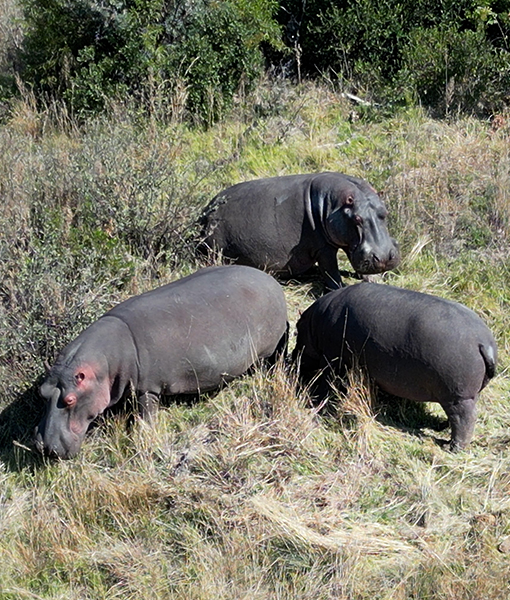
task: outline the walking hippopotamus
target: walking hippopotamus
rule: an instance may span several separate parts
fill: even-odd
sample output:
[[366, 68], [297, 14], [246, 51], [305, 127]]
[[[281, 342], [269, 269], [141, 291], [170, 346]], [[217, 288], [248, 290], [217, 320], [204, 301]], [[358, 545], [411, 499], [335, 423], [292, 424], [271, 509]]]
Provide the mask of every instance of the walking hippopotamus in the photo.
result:
[[287, 277], [299, 277], [317, 263], [328, 289], [336, 289], [342, 285], [336, 257], [339, 247], [345, 252], [358, 275], [381, 273], [397, 266], [400, 260], [398, 245], [389, 235], [386, 224], [387, 210], [375, 190], [364, 180], [334, 172], [317, 173], [267, 178], [240, 183], [220, 192], [206, 208], [200, 220], [202, 229], [199, 249], [203, 252], [218, 251], [228, 258]]
[[318, 300], [303, 313], [297, 324], [298, 336], [293, 358], [300, 358], [300, 369], [304, 379], [323, 369], [319, 388], [324, 389], [325, 377], [344, 373], [345, 369], [357, 364], [365, 368], [370, 376], [381, 389], [393, 395], [420, 402], [438, 402], [447, 414], [451, 428], [451, 450], [463, 449], [470, 442], [475, 424], [477, 395], [495, 374], [497, 349], [493, 335], [481, 319], [471, 310], [461, 304], [430, 295], [381, 284], [361, 283], [331, 292]]
[[36, 447], [47, 455], [70, 459], [79, 451], [89, 425], [97, 416], [120, 400], [128, 389], [137, 393], [142, 417], [149, 418], [155, 409], [159, 395], [193, 394], [211, 390], [245, 372], [259, 359], [274, 357], [285, 350], [287, 338], [287, 311], [283, 290], [273, 277], [259, 270], [245, 266], [223, 266], [203, 269], [189, 276], [122, 302], [102, 316], [63, 349], [39, 390], [47, 402], [47, 411], [36, 430]]

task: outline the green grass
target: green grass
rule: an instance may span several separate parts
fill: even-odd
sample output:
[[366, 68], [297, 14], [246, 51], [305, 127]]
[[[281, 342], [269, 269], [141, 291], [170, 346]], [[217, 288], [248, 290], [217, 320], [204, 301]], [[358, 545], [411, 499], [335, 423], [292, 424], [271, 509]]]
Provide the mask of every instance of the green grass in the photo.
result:
[[[416, 109], [388, 117], [373, 111], [353, 119], [353, 106], [327, 88], [308, 84], [296, 87], [276, 82], [263, 84], [224, 121], [205, 131], [177, 123], [146, 122], [123, 107], [80, 127], [56, 108], [36, 109], [30, 98], [18, 104], [0, 130], [0, 417], [0, 599], [260, 599], [402, 599], [459, 600], [509, 598], [508, 555], [497, 550], [510, 535], [509, 410], [509, 175], [508, 128], [492, 131], [488, 123], [465, 118], [450, 122], [433, 121]], [[315, 411], [305, 391], [298, 390], [292, 375], [281, 369], [269, 374], [260, 370], [193, 404], [164, 403], [152, 428], [124, 413], [104, 417], [88, 436], [78, 457], [68, 462], [47, 462], [26, 447], [42, 409], [36, 390], [44, 358], [53, 361], [59, 349], [116, 302], [195, 271], [201, 264], [193, 256], [194, 221], [203, 206], [223, 187], [250, 178], [329, 169], [364, 177], [382, 191], [390, 212], [390, 231], [400, 241], [404, 260], [398, 270], [377, 279], [466, 303], [485, 319], [497, 338], [500, 356], [498, 375], [481, 394], [475, 438], [466, 452], [451, 455], [442, 445], [450, 433], [437, 427], [445, 419], [438, 405], [383, 404], [360, 377], [326, 414]], [[314, 283], [284, 285], [292, 327], [314, 297]]]

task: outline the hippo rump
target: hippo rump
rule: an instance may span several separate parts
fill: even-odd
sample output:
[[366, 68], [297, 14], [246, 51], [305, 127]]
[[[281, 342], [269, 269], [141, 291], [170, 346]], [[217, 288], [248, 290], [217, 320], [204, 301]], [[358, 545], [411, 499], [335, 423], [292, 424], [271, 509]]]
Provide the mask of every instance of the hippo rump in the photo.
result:
[[245, 372], [259, 359], [274, 357], [285, 349], [287, 338], [287, 317], [286, 302], [281, 286], [267, 273], [245, 266], [223, 266], [203, 269], [189, 276], [122, 302], [102, 316], [63, 349], [40, 388], [40, 393], [47, 402], [46, 414], [36, 429], [36, 447], [47, 455], [65, 458], [73, 457], [79, 450], [91, 421], [120, 400], [128, 389], [137, 393], [142, 417], [148, 418], [153, 413], [160, 395], [193, 394], [211, 390]]
[[389, 236], [386, 224], [387, 211], [379, 196], [369, 184], [360, 179], [334, 172], [276, 177], [239, 183], [219, 193], [206, 208], [200, 220], [201, 230], [201, 252], [221, 252], [224, 257], [287, 277], [299, 277], [317, 263], [328, 288], [335, 289], [342, 285], [337, 259], [337, 252], [340, 247], [345, 252], [358, 275], [381, 273], [397, 266], [400, 260], [397, 242]]
[[395, 396], [421, 402], [438, 402], [447, 414], [451, 428], [451, 450], [463, 449], [470, 442], [475, 424], [477, 395], [495, 373], [497, 350], [493, 335], [481, 319], [471, 310], [461, 304], [426, 294], [375, 283], [362, 283], [329, 293], [318, 300], [303, 313], [297, 324], [298, 334], [294, 357], [300, 359], [300, 370], [305, 380], [323, 368], [319, 389], [323, 388], [329, 374], [344, 374], [345, 369], [357, 364], [365, 368], [371, 378], [383, 390]]

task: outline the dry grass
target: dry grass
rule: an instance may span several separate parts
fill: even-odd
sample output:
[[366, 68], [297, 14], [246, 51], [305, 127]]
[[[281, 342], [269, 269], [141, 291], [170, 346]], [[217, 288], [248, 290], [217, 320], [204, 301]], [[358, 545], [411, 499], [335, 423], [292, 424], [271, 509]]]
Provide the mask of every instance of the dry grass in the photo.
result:
[[[91, 599], [365, 599], [408, 599], [461, 600], [509, 598], [506, 541], [510, 536], [508, 376], [510, 279], [508, 268], [508, 129], [468, 119], [447, 123], [430, 120], [418, 110], [384, 119], [367, 113], [354, 120], [344, 98], [320, 86], [265, 85], [239, 103], [236, 114], [205, 132], [177, 123], [141, 123], [124, 107], [79, 128], [53, 106], [38, 111], [28, 97], [0, 128], [0, 194], [0, 409], [0, 598]], [[393, 217], [389, 227], [402, 244], [404, 259], [399, 270], [380, 279], [462, 301], [482, 314], [496, 334], [501, 354], [499, 376], [483, 391], [474, 442], [466, 452], [454, 456], [441, 447], [449, 432], [436, 429], [443, 416], [439, 407], [381, 403], [368, 383], [355, 374], [348, 389], [320, 413], [283, 365], [268, 373], [262, 369], [193, 404], [165, 403], [152, 429], [125, 414], [107, 417], [90, 433], [79, 457], [69, 462], [45, 462], [24, 447], [41, 409], [34, 388], [46, 359], [116, 301], [193, 271], [199, 265], [190, 253], [191, 223], [202, 207], [223, 186], [253, 177], [329, 169], [365, 177], [383, 191]], [[292, 330], [300, 314], [320, 292], [317, 282], [285, 284]]]

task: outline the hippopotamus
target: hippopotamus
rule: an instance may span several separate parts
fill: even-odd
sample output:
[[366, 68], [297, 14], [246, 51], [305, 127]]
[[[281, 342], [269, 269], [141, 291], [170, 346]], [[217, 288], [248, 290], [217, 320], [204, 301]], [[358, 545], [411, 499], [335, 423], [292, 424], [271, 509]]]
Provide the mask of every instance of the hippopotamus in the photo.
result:
[[363, 180], [335, 172], [322, 173], [294, 175], [261, 179], [239, 183], [220, 192], [208, 205], [199, 220], [201, 227], [201, 241], [198, 248], [202, 252], [220, 252], [223, 256], [236, 262], [267, 270], [284, 277], [299, 277], [317, 264], [328, 289], [335, 289], [343, 285], [337, 261], [337, 252], [340, 247], [347, 255], [358, 276], [380, 273], [395, 268], [400, 262], [399, 244], [389, 235], [386, 224], [387, 210], [375, 190]]
[[380, 388], [391, 395], [420, 402], [438, 402], [446, 412], [451, 429], [451, 450], [464, 449], [471, 440], [475, 423], [477, 395], [494, 375], [497, 361], [497, 347], [492, 333], [477, 314], [462, 304], [431, 295], [382, 284], [363, 282], [327, 294], [319, 299], [302, 314], [297, 324], [297, 341], [293, 356], [300, 364], [300, 373], [305, 381], [322, 370], [317, 387], [323, 394], [328, 377], [345, 374], [346, 369], [359, 364]]
[[160, 395], [196, 394], [216, 389], [223, 383], [244, 373], [259, 360], [274, 358], [285, 351], [287, 336], [287, 313], [285, 296], [279, 283], [270, 275], [251, 267], [233, 265], [204, 268], [193, 274], [148, 292], [130, 298], [109, 310], [63, 349], [40, 387], [40, 394], [47, 402], [46, 413], [36, 429], [35, 446], [50, 457], [69, 458], [77, 454], [91, 422], [108, 408], [113, 406], [130, 390], [136, 393], [142, 418], [150, 419], [154, 412]]

